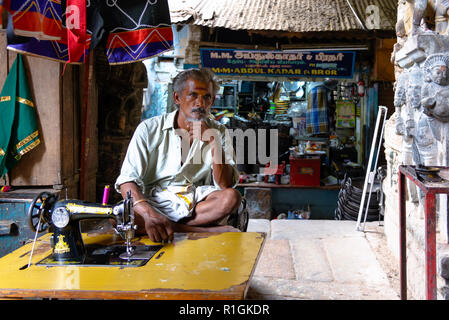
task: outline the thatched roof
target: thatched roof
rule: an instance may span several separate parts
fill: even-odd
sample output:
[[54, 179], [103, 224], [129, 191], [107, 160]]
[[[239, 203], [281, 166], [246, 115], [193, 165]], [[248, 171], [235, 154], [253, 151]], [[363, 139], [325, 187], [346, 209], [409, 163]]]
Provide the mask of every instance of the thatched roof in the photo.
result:
[[397, 20], [397, 0], [169, 0], [172, 23], [191, 23], [195, 25], [236, 30], [261, 31], [306, 32], [352, 31], [370, 30], [393, 31]]

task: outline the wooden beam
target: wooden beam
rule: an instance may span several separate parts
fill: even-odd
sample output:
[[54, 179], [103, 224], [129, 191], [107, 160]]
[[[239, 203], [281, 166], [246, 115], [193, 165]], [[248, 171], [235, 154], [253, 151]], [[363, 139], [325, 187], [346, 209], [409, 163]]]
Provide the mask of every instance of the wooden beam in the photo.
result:
[[82, 111], [81, 118], [82, 116], [81, 129], [81, 138], [80, 179], [80, 199], [86, 200], [87, 196], [88, 184], [88, 174], [89, 144], [90, 140], [89, 138], [90, 126], [89, 128], [90, 120], [89, 122], [90, 117], [89, 94], [91, 89], [91, 85], [93, 69], [93, 51], [91, 51], [86, 58], [84, 65], [83, 97]]
[[245, 49], [252, 49], [271, 50], [276, 50], [276, 47], [272, 46], [251, 45], [243, 44], [230, 43], [214, 42], [200, 41], [199, 43], [200, 47], [205, 47], [224, 48]]

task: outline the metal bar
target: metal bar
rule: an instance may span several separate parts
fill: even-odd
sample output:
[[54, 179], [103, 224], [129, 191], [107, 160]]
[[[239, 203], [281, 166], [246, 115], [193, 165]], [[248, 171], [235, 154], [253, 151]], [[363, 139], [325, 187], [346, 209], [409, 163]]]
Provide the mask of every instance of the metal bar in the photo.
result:
[[360, 25], [364, 31], [368, 31], [367, 30], [365, 26], [357, 13], [352, 5], [349, 0], [346, 0], [346, 1], [350, 8], [353, 14]]
[[425, 248], [426, 254], [425, 252], [426, 265], [425, 263], [426, 281], [426, 300], [437, 300], [436, 265], [436, 207], [435, 200], [436, 198], [434, 193], [427, 193], [425, 197], [425, 231], [426, 237]]
[[406, 244], [406, 213], [405, 190], [406, 183], [405, 176], [401, 170], [399, 170], [399, 210], [400, 244], [400, 294], [401, 300], [407, 300], [407, 259], [406, 255], [407, 251]]
[[411, 180], [425, 192], [425, 250], [425, 269], [426, 277], [425, 281], [426, 289], [426, 300], [437, 300], [436, 255], [436, 225], [437, 221], [436, 214], [436, 193], [449, 193], [449, 188], [435, 187], [429, 187], [425, 184], [419, 181], [415, 175], [408, 166], [399, 166], [399, 198], [400, 220], [400, 272], [401, 294], [401, 300], [407, 300], [407, 287], [406, 236], [406, 213], [405, 192], [406, 178]]
[[4, 221], [0, 221], [0, 236], [6, 235], [10, 235], [12, 230], [13, 224], [14, 226], [14, 221], [11, 221], [8, 220]]
[[[400, 171], [408, 178], [414, 182], [417, 186], [425, 192], [427, 191], [431, 192], [435, 194], [439, 194], [443, 193], [445, 194], [449, 194], [449, 185], [446, 181], [446, 183], [441, 182], [435, 183], [424, 182], [418, 179], [413, 169], [416, 166], [406, 165], [408, 166], [403, 165], [398, 167]], [[448, 169], [448, 167], [433, 166], [431, 166], [435, 168]]]

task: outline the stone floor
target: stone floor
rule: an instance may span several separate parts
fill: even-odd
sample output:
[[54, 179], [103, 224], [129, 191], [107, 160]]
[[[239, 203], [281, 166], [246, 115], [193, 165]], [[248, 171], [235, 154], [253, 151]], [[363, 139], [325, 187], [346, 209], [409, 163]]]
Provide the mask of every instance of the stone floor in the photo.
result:
[[399, 299], [398, 266], [390, 253], [383, 238], [382, 226], [377, 222], [367, 222], [364, 232], [356, 231], [356, 221], [318, 220], [279, 220], [251, 219], [248, 228], [248, 232], [265, 232], [267, 235], [264, 247], [253, 275], [247, 295], [247, 299], [294, 300], [395, 300]]

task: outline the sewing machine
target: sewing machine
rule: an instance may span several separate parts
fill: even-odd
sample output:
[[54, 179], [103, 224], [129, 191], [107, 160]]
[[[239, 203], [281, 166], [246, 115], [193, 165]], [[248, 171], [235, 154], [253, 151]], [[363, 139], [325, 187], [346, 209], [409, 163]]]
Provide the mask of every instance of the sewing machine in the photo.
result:
[[[146, 236], [134, 236], [134, 216], [130, 194], [122, 201], [114, 205], [91, 203], [78, 200], [59, 200], [57, 196], [51, 192], [44, 192], [34, 196], [27, 213], [31, 228], [35, 230], [35, 241], [24, 244], [10, 253], [0, 258], [0, 298], [79, 299], [132, 299], [136, 300], [159, 299], [179, 300], [183, 299], [196, 300], [213, 299], [217, 300], [244, 299], [246, 294], [266, 237], [264, 233], [248, 232], [176, 233], [172, 242], [163, 244], [153, 242]], [[116, 222], [115, 228], [104, 219], [112, 219]], [[84, 219], [99, 218], [104, 220], [96, 221], [84, 221]], [[38, 233], [46, 230], [50, 231], [38, 237]], [[84, 230], [87, 223], [90, 227]]]
[[[32, 200], [28, 212], [28, 217], [32, 231], [36, 231], [35, 242], [38, 233], [48, 230], [52, 232], [51, 240], [52, 254], [36, 264], [50, 266], [56, 265], [115, 266], [142, 266], [163, 246], [157, 245], [148, 246], [144, 245], [131, 245], [135, 233], [134, 214], [131, 193], [127, 193], [126, 199], [114, 205], [101, 204], [71, 199], [59, 200], [57, 195], [43, 191]], [[114, 230], [125, 242], [124, 246], [120, 240], [112, 245], [91, 244], [85, 247], [80, 228], [80, 221], [86, 219], [113, 219], [116, 225]], [[30, 263], [34, 247], [34, 243], [30, 256]]]

